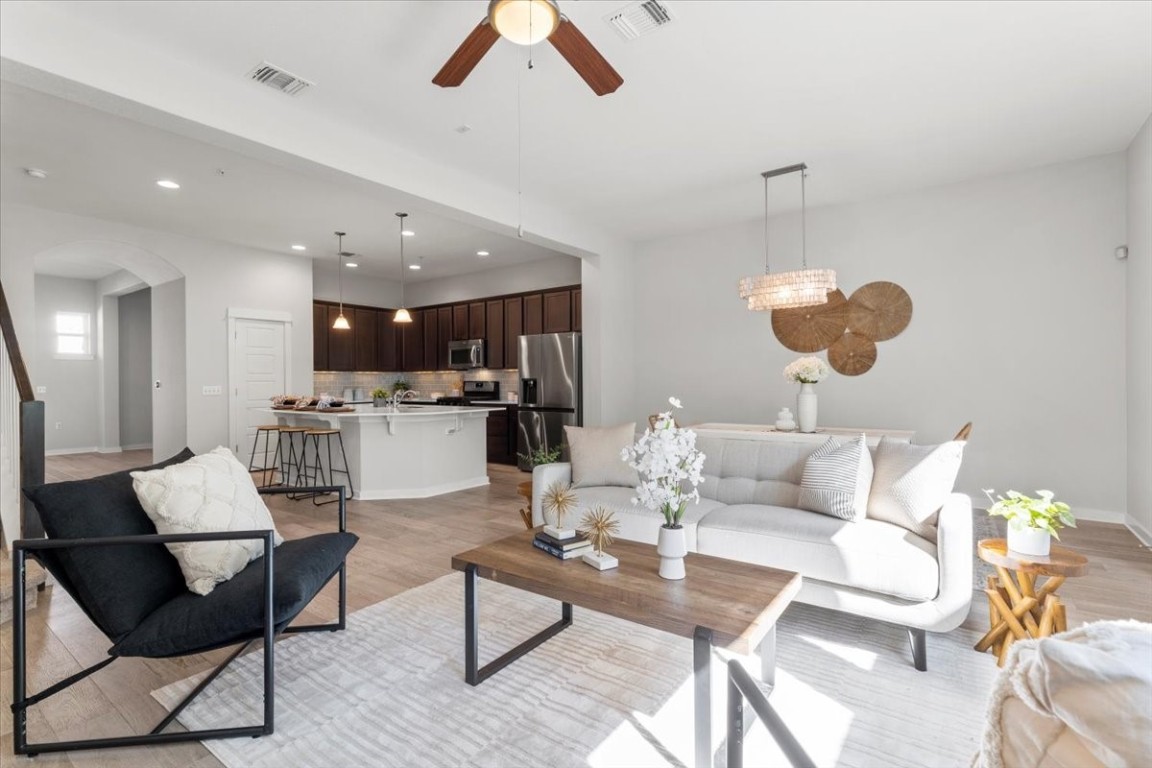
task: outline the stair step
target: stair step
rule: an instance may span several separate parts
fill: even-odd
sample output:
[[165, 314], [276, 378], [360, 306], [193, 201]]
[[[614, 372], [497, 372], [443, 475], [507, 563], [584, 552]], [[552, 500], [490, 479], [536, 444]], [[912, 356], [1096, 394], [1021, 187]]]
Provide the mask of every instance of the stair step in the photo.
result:
[[[11, 620], [12, 615], [14, 587], [11, 560], [6, 551], [0, 550], [0, 624], [4, 624]], [[26, 610], [31, 610], [37, 607], [39, 592], [47, 580], [47, 575], [43, 568], [38, 563], [31, 559], [26, 559], [25, 564], [26, 575], [25, 580], [25, 600]]]

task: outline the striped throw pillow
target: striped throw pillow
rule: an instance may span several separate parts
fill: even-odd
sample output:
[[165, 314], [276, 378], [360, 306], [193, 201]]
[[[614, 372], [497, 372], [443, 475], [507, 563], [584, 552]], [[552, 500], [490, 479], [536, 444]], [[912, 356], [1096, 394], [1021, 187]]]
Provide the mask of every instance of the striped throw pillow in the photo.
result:
[[803, 472], [799, 497], [799, 506], [804, 509], [855, 522], [863, 520], [867, 512], [868, 498], [873, 476], [873, 465], [864, 435], [842, 445], [832, 436], [808, 458]]

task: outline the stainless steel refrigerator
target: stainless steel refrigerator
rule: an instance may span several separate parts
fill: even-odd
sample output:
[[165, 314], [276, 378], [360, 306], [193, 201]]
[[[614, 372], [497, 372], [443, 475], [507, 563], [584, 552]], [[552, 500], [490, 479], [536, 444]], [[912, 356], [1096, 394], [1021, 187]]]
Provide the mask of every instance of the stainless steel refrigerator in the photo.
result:
[[520, 385], [517, 442], [518, 464], [521, 470], [530, 470], [531, 466], [523, 457], [541, 448], [564, 447], [564, 426], [583, 426], [581, 333], [566, 333], [519, 336], [519, 367]]

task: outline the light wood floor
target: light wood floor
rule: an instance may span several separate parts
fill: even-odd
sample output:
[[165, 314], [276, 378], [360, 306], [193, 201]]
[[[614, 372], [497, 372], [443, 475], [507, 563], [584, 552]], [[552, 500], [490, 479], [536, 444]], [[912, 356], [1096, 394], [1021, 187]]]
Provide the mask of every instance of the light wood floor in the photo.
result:
[[[349, 610], [357, 610], [449, 573], [452, 554], [524, 529], [517, 512], [521, 501], [515, 485], [526, 477], [513, 467], [491, 465], [491, 486], [424, 500], [349, 503], [348, 527], [362, 538], [349, 559]], [[71, 689], [32, 708], [29, 717], [29, 734], [35, 741], [117, 735], [150, 730], [166, 713], [149, 695], [152, 690], [217, 664], [222, 655], [217, 653], [174, 660], [121, 659]], [[1065, 536], [1065, 542], [1091, 558], [1091, 574], [1067, 582], [1060, 592], [1069, 605], [1069, 624], [1105, 618], [1134, 618], [1152, 622], [1152, 556], [1124, 526], [1085, 522]], [[61, 588], [48, 588], [28, 621], [29, 691], [37, 691], [106, 657], [108, 643]], [[221, 765], [200, 743], [35, 757], [37, 766], [141, 766], [206, 768]], [[150, 463], [151, 456], [143, 452], [52, 457], [48, 462], [49, 481], [87, 477]], [[270, 503], [278, 528], [289, 539], [334, 529], [334, 506], [320, 507], [271, 496]], [[12, 753], [11, 626], [6, 624], [0, 633], [0, 763], [20, 765]], [[335, 614], [335, 597], [330, 587], [309, 609], [313, 620], [325, 620]], [[977, 598], [968, 621], [975, 628], [987, 621], [987, 607]]]

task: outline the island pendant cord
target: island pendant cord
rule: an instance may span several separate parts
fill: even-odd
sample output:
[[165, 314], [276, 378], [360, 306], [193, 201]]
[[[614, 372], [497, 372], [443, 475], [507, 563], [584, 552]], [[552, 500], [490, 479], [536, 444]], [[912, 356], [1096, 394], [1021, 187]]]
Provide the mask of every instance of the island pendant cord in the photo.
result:
[[342, 295], [343, 253], [342, 242], [342, 238], [346, 233], [338, 231], [334, 233], [338, 236], [338, 249], [337, 253], [338, 271], [339, 299], [339, 311], [337, 319], [333, 323], [333, 329], [342, 330], [346, 330], [350, 329], [350, 324], [343, 314]]
[[402, 212], [398, 212], [394, 215], [398, 216], [400, 235], [400, 260], [401, 264], [400, 281], [400, 307], [396, 312], [394, 316], [394, 323], [409, 323], [413, 322], [411, 315], [405, 306], [404, 289], [404, 271], [405, 267], [404, 250], [404, 220], [409, 214]]

